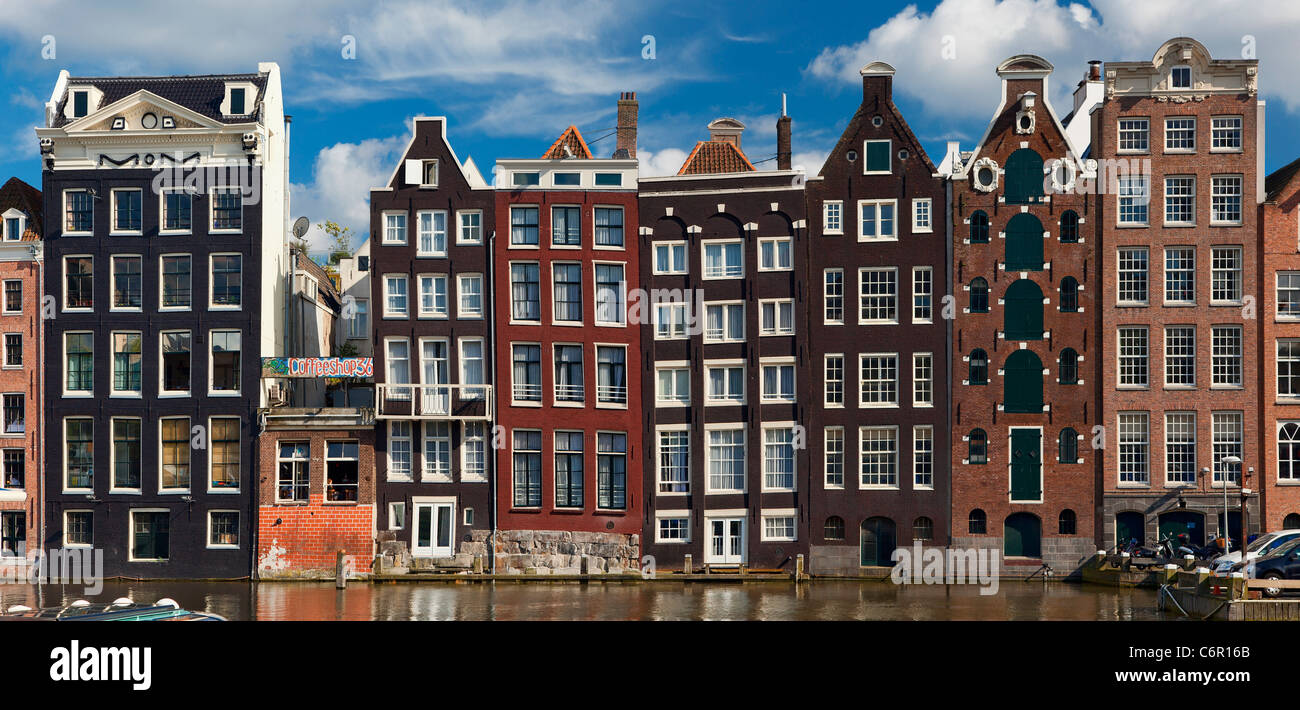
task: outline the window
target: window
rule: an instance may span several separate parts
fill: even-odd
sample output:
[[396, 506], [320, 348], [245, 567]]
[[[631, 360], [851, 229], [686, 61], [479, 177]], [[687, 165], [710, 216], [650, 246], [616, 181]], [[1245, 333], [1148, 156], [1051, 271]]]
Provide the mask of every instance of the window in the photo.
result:
[[188, 233], [192, 228], [192, 195], [184, 189], [172, 189], [163, 191], [162, 198], [162, 209], [163, 215], [161, 229], [164, 233], [171, 232]]
[[[325, 500], [329, 502], [358, 502], [359, 470], [359, 446], [357, 441], [326, 441], [325, 480]], [[445, 427], [450, 425], [441, 423], [434, 423]], [[429, 464], [426, 458], [426, 469]], [[447, 468], [449, 477], [449, 462]]]
[[1212, 286], [1211, 301], [1216, 302], [1236, 304], [1241, 302], [1243, 293], [1242, 260], [1242, 249], [1238, 247], [1213, 247], [1211, 251], [1211, 270]]
[[220, 254], [211, 256], [212, 300], [212, 308], [227, 308], [236, 309], [240, 307], [242, 302], [242, 256], [237, 254]]
[[1148, 386], [1148, 329], [1144, 326], [1130, 326], [1118, 328], [1118, 364], [1119, 372], [1118, 383], [1120, 387], [1143, 388]]
[[795, 435], [793, 427], [770, 427], [763, 430], [764, 453], [763, 458], [763, 491], [793, 491], [795, 487]]
[[844, 276], [843, 269], [838, 268], [824, 269], [824, 324], [844, 324]]
[[860, 405], [864, 407], [891, 407], [898, 405], [898, 382], [897, 355], [889, 354], [861, 354], [860, 359]]
[[246, 112], [245, 103], [246, 105], [246, 89], [231, 87], [230, 94], [229, 115], [244, 115]]
[[624, 216], [622, 207], [594, 207], [595, 243], [596, 247], [613, 247], [622, 248], [624, 244]]
[[[159, 491], [172, 490], [186, 490], [190, 489], [191, 471], [191, 455], [192, 449], [190, 419], [186, 417], [172, 417], [159, 419], [161, 449]], [[302, 480], [303, 494], [302, 500], [306, 500], [306, 464], [307, 454], [304, 443]]]
[[[423, 425], [423, 447], [421, 482], [451, 483], [452, 479], [451, 460], [451, 426], [450, 422], [434, 421], [426, 421]], [[335, 493], [339, 495], [350, 495], [350, 498], [336, 498], [329, 495], [330, 491], [327, 483], [327, 500], [335, 500], [356, 501], [356, 469], [354, 464], [347, 476], [341, 479], [342, 483]], [[350, 453], [355, 462], [356, 444], [352, 442]], [[328, 446], [333, 447], [336, 443], [330, 442]]]
[[793, 335], [795, 331], [794, 322], [794, 299], [783, 299], [779, 300], [760, 300], [760, 336], [783, 335]]
[[583, 432], [556, 431], [555, 436], [555, 506], [579, 508], [583, 506]]
[[1300, 340], [1292, 339], [1277, 339], [1276, 365], [1277, 375], [1277, 396], [1291, 398], [1300, 397]]
[[164, 511], [147, 511], [133, 510], [129, 513], [132, 527], [132, 544], [130, 557], [131, 561], [167, 561], [169, 557], [169, 513]]
[[1211, 224], [1225, 224], [1234, 225], [1242, 223], [1242, 175], [1228, 175], [1226, 176], [1212, 176], [1211, 181], [1212, 186], [1211, 197]]
[[[387, 371], [385, 381], [389, 385], [411, 383], [410, 358], [410, 344], [404, 339], [385, 339], [385, 358]], [[387, 399], [404, 401], [410, 399], [412, 391], [408, 388], [398, 388], [390, 391], [386, 394]]]
[[540, 321], [540, 284], [539, 265], [534, 262], [519, 262], [510, 264], [511, 291], [512, 307], [511, 315], [512, 319], [520, 321]]
[[516, 187], [536, 186], [540, 184], [540, 173], [536, 172], [512, 172], [512, 185]]
[[1165, 202], [1164, 221], [1166, 225], [1192, 225], [1195, 221], [1195, 176], [1172, 176], [1164, 178]]
[[1058, 463], [1067, 464], [1074, 464], [1078, 463], [1078, 455], [1077, 451], [1078, 435], [1074, 429], [1068, 427], [1061, 430], [1058, 439]]
[[242, 227], [242, 194], [240, 188], [218, 188], [212, 192], [212, 231], [240, 231]]
[[743, 426], [737, 428], [713, 429], [706, 431], [707, 443], [707, 493], [740, 493], [745, 491], [745, 447]]
[[969, 221], [969, 242], [973, 244], [982, 243], [989, 243], [989, 219], [986, 213], [982, 211], [976, 211], [971, 214]]
[[622, 325], [625, 319], [624, 298], [624, 267], [620, 264], [599, 264], [595, 265], [596, 310], [595, 319], [597, 324]]
[[658, 434], [658, 456], [657, 460], [658, 494], [689, 493], [690, 447], [690, 432], [685, 430], [660, 430]]
[[968, 377], [967, 384], [976, 385], [983, 385], [988, 383], [988, 357], [986, 353], [983, 349], [974, 349], [968, 357]]
[[539, 209], [535, 207], [510, 207], [511, 223], [511, 245], [530, 246], [537, 246], [539, 242]]
[[687, 338], [687, 303], [657, 303], [655, 307], [654, 315], [655, 329], [655, 337], [660, 340], [683, 339]]
[[787, 271], [793, 269], [792, 258], [792, 239], [787, 237], [779, 238], [765, 238], [759, 240], [759, 254], [760, 258], [759, 271]]
[[1148, 178], [1144, 175], [1117, 176], [1118, 224], [1122, 226], [1145, 226], [1148, 222], [1149, 193], [1148, 188]]
[[597, 404], [626, 406], [628, 401], [626, 362], [626, 348], [622, 346], [596, 346], [597, 366], [596, 370], [597, 380]]
[[[369, 320], [369, 299], [354, 299], [351, 317], [347, 319], [347, 339], [370, 339]], [[462, 300], [465, 293], [462, 289]]]
[[1063, 535], [1076, 535], [1076, 515], [1072, 509], [1063, 509], [1059, 515], [1058, 520], [1058, 534]]
[[90, 395], [93, 391], [94, 357], [93, 334], [88, 332], [65, 332], [64, 337], [65, 367], [65, 394], [76, 393]]
[[208, 518], [208, 548], [229, 548], [234, 549], [239, 547], [239, 513], [235, 511], [209, 511]]
[[93, 199], [88, 189], [66, 190], [64, 194], [65, 204], [65, 219], [64, 234], [89, 235], [93, 229]]
[[1119, 248], [1117, 257], [1118, 271], [1118, 303], [1122, 305], [1146, 305], [1148, 298], [1148, 251], [1146, 247]]
[[881, 200], [869, 201], [859, 201], [859, 241], [880, 240], [892, 240], [897, 238], [896, 225], [896, 200]]
[[[460, 358], [460, 384], [465, 385], [481, 385], [485, 382], [484, 359], [484, 344], [482, 338], [461, 338], [459, 342]], [[468, 387], [463, 389], [460, 395], [462, 399], [483, 399], [486, 395], [485, 389]]]
[[189, 309], [192, 304], [191, 275], [191, 257], [187, 255], [162, 255], [161, 260], [161, 299], [160, 308], [164, 310], [173, 309]]
[[1079, 312], [1078, 297], [1079, 284], [1075, 278], [1067, 276], [1060, 283], [1060, 291], [1059, 308], [1061, 312]]
[[705, 342], [732, 342], [744, 340], [744, 303], [729, 303], [727, 304], [706, 304], [705, 309], [706, 319], [704, 337]]
[[1238, 325], [1212, 326], [1212, 373], [1211, 386], [1226, 387], [1241, 387], [1243, 383], [1243, 336], [1242, 327]]
[[930, 266], [913, 267], [912, 310], [912, 323], [932, 323], [933, 270]]
[[1145, 118], [1128, 118], [1118, 120], [1118, 152], [1147, 152], [1149, 148], [1149, 121]]
[[23, 225], [26, 220], [21, 216], [19, 217], [9, 217], [5, 218], [3, 223], [4, 241], [20, 241], [23, 234]]
[[552, 172], [552, 183], [556, 186], [577, 186], [581, 184], [581, 173], [575, 172]]
[[417, 257], [447, 257], [448, 225], [448, 212], [441, 210], [417, 212]]
[[913, 406], [931, 406], [933, 402], [933, 358], [931, 353], [913, 353]]
[[1119, 435], [1119, 453], [1118, 472], [1120, 484], [1134, 484], [1147, 485], [1149, 481], [1148, 456], [1148, 414], [1144, 412], [1123, 412], [1118, 415]]
[[610, 187], [622, 185], [622, 173], [610, 173], [596, 172], [594, 175], [594, 185], [599, 186], [608, 186]]
[[1060, 384], [1072, 385], [1079, 384], [1078, 367], [1079, 356], [1075, 350], [1071, 348], [1066, 348], [1061, 351], [1059, 359], [1059, 369], [1058, 380]]
[[762, 385], [761, 399], [765, 402], [794, 402], [796, 397], [795, 388], [795, 365], [792, 363], [760, 364]]
[[[1300, 479], [1300, 422], [1290, 421], [1279, 421], [1278, 426], [1277, 440], [1278, 444], [1278, 481], [1295, 481]], [[1284, 524], [1284, 529], [1294, 529], [1296, 525]]]
[[766, 541], [794, 541], [796, 537], [796, 518], [792, 515], [776, 515], [764, 514], [762, 518], [763, 524], [761, 540]]
[[1242, 147], [1242, 116], [1221, 116], [1212, 118], [1211, 151], [1231, 152], [1240, 151]]
[[897, 469], [897, 428], [890, 426], [885, 427], [861, 427], [859, 431], [860, 445], [860, 488], [898, 487]]
[[1229, 484], [1240, 485], [1241, 464], [1230, 464], [1223, 461], [1225, 457], [1234, 456], [1241, 459], [1243, 452], [1243, 412], [1212, 412], [1212, 438], [1213, 483], [1222, 485], [1226, 479]]
[[690, 370], [685, 367], [656, 367], [656, 399], [659, 406], [682, 404], [690, 404]]
[[513, 364], [512, 399], [517, 402], [541, 402], [541, 350], [540, 345], [530, 344], [516, 344], [512, 346]]
[[141, 308], [142, 300], [142, 258], [138, 256], [115, 256], [111, 258], [113, 273], [113, 294], [112, 309], [137, 310]]
[[658, 242], [653, 245], [654, 255], [653, 269], [655, 274], [688, 274], [687, 253], [687, 246], [685, 242]]
[[829, 489], [842, 489], [844, 485], [844, 427], [824, 427], [824, 486]]
[[891, 163], [892, 141], [887, 140], [865, 140], [863, 152], [865, 156], [864, 165], [864, 174], [881, 173], [891, 173]]
[[552, 265], [553, 299], [553, 319], [558, 322], [571, 322], [580, 323], [582, 319], [582, 300], [581, 265], [574, 263], [556, 263]]
[[1196, 150], [1196, 117], [1165, 117], [1165, 152], [1191, 152]]
[[823, 204], [823, 234], [843, 234], [843, 201], [825, 201]]
[[3, 312], [6, 314], [18, 314], [22, 312], [23, 306], [23, 282], [20, 280], [4, 280], [4, 303]]
[[913, 487], [919, 489], [932, 489], [934, 482], [934, 445], [933, 426], [913, 426]]
[[580, 208], [573, 206], [554, 206], [551, 210], [551, 229], [552, 233], [551, 240], [553, 246], [581, 246], [581, 231]]
[[740, 365], [706, 365], [705, 372], [707, 382], [706, 399], [706, 404], [744, 404], [744, 391], [745, 369]]
[[974, 429], [967, 435], [968, 451], [966, 463], [974, 465], [986, 464], [988, 451], [987, 444], [987, 437], [985, 431], [981, 429]]
[[112, 207], [112, 233], [140, 233], [142, 226], [142, 189], [111, 189]]
[[1196, 383], [1195, 373], [1196, 357], [1195, 326], [1165, 326], [1165, 386], [1170, 387], [1194, 387]]
[[973, 509], [968, 516], [968, 530], [969, 534], [986, 534], [987, 526], [987, 520], [986, 515], [982, 509]]
[[843, 540], [845, 537], [845, 524], [843, 519], [837, 516], [831, 516], [825, 521], [823, 535], [824, 539], [829, 540]]
[[88, 256], [64, 257], [65, 288], [64, 297], [64, 310], [71, 310], [78, 309], [85, 310], [93, 310], [93, 257]]
[[21, 449], [3, 449], [3, 457], [2, 486], [8, 489], [21, 490], [25, 488], [25, 451]]
[[388, 463], [388, 479], [391, 481], [408, 482], [413, 480], [412, 473], [412, 437], [413, 425], [412, 421], [394, 420], [389, 422]]
[[1196, 416], [1195, 412], [1165, 412], [1165, 434], [1166, 484], [1196, 484]]
[[141, 486], [141, 420], [133, 418], [115, 418], [111, 419], [112, 431], [112, 453], [113, 467], [112, 490], [139, 490]]
[[556, 345], [554, 349], [554, 362], [555, 402], [583, 403], [585, 396], [584, 389], [582, 348], [578, 345]]
[[1072, 210], [1066, 210], [1062, 215], [1060, 221], [1060, 241], [1063, 243], [1079, 243], [1079, 228], [1080, 220], [1078, 214]]
[[930, 518], [922, 516], [915, 519], [913, 523], [913, 539], [919, 541], [930, 541], [933, 537], [933, 523]]
[[886, 267], [882, 268], [859, 268], [859, 324], [882, 323], [897, 323], [897, 267]]
[[113, 383], [112, 390], [113, 394], [132, 393], [137, 395], [141, 394], [141, 359], [142, 355], [141, 344], [142, 335], [138, 332], [113, 332], [112, 336], [113, 344]]
[[467, 421], [462, 423], [461, 458], [461, 482], [486, 482], [487, 442], [485, 422], [477, 422]]
[[989, 289], [987, 281], [982, 277], [977, 277], [971, 281], [969, 288], [970, 297], [969, 302], [969, 309], [971, 313], [989, 313]]
[[437, 159], [421, 160], [421, 178], [420, 183], [422, 187], [432, 187], [438, 185], [438, 171], [439, 167]]
[[64, 489], [93, 489], [94, 449], [94, 439], [93, 434], [94, 420], [89, 418], [65, 418], [65, 443], [64, 462], [65, 468]]
[[240, 380], [241, 364], [241, 332], [236, 330], [229, 331], [211, 331], [211, 376], [210, 389], [214, 392], [225, 392], [238, 393], [241, 388]]
[[928, 233], [933, 231], [932, 222], [932, 202], [931, 198], [920, 198], [912, 200], [912, 232], [917, 233]]
[[457, 240], [457, 244], [482, 244], [482, 211], [458, 211], [459, 230]]
[[1188, 66], [1176, 66], [1171, 69], [1170, 87], [1173, 89], [1191, 89], [1191, 68]]
[[22, 333], [6, 333], [4, 336], [4, 354], [5, 358], [4, 363], [4, 367], [21, 367], [23, 364], [23, 353], [22, 349], [23, 341]]
[[703, 243], [703, 279], [739, 278], [744, 275], [743, 255], [743, 241], [731, 241], [725, 242], [713, 241]]
[[627, 483], [626, 478], [627, 454], [627, 437], [625, 433], [614, 433], [602, 432], [597, 434], [597, 508], [607, 510], [623, 510], [626, 506]]
[[404, 318], [408, 317], [408, 281], [406, 275], [386, 275], [384, 279], [385, 295], [385, 317]]
[[449, 313], [447, 286], [447, 276], [443, 274], [422, 274], [418, 276], [419, 290], [419, 310], [418, 317], [443, 319], [448, 317]]
[[237, 490], [240, 485], [240, 419], [236, 417], [213, 417], [209, 419], [211, 441], [209, 490]]
[[407, 241], [407, 213], [403, 212], [385, 212], [383, 215], [384, 224], [383, 239], [384, 244], [406, 245]]
[[661, 517], [657, 519], [656, 541], [666, 543], [685, 543], [690, 541], [689, 517]]
[[8, 393], [3, 395], [3, 418], [4, 434], [8, 435], [25, 433], [25, 395], [21, 393]]
[[1277, 272], [1276, 299], [1277, 303], [1276, 314], [1278, 320], [1300, 320], [1300, 272]]
[[72, 91], [73, 101], [73, 118], [80, 118], [88, 115], [88, 109], [89, 91]]
[[1189, 304], [1195, 302], [1195, 249], [1191, 247], [1166, 247], [1165, 252], [1165, 292], [1164, 299], [1166, 304]]
[[829, 407], [842, 407], [844, 403], [844, 357], [840, 354], [828, 355], [824, 359], [824, 404]]

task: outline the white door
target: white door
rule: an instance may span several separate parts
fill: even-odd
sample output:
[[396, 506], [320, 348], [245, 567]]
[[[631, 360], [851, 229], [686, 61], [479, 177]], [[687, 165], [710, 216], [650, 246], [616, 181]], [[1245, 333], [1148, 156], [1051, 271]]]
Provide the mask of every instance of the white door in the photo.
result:
[[450, 502], [416, 503], [414, 509], [412, 555], [419, 557], [449, 557], [453, 555], [454, 537], [454, 518], [455, 504]]
[[708, 536], [705, 562], [712, 564], [740, 564], [745, 562], [745, 521], [743, 517], [715, 518], [708, 518]]

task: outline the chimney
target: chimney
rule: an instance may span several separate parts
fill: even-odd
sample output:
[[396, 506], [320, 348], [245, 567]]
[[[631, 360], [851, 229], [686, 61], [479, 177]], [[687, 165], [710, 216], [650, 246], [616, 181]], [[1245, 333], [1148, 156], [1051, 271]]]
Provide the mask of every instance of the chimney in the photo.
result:
[[1087, 77], [1087, 81], [1101, 81], [1101, 74], [1102, 62], [1099, 60], [1092, 60], [1088, 62], [1089, 66]]
[[710, 122], [708, 126], [710, 141], [732, 143], [737, 149], [741, 149], [741, 138], [745, 125], [738, 120], [728, 117], [721, 117]]
[[872, 98], [879, 97], [881, 106], [892, 101], [892, 80], [895, 70], [892, 66], [884, 62], [877, 61], [869, 64], [859, 69], [863, 79], [863, 96], [864, 104]]
[[786, 95], [782, 94], [782, 114], [777, 123], [777, 170], [791, 170], [791, 120], [786, 111]]
[[617, 105], [616, 146], [614, 157], [619, 158], [636, 158], [637, 129], [638, 111], [639, 106], [635, 92], [621, 92]]

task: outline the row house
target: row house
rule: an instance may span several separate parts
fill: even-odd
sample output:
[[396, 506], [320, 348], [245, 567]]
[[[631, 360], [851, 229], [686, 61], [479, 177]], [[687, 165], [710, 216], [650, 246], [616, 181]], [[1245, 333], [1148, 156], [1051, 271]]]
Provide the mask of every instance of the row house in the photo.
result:
[[[1247, 374], [1247, 387], [1257, 387], [1262, 419], [1259, 429], [1259, 445], [1262, 456], [1261, 477], [1253, 482], [1262, 507], [1258, 528], [1267, 531], [1300, 529], [1300, 208], [1300, 159], [1266, 176], [1264, 203], [1260, 206], [1259, 223], [1262, 255], [1259, 288], [1260, 347], [1258, 365], [1258, 381]], [[1239, 498], [1249, 501], [1250, 480], [1237, 493]]]
[[55, 302], [53, 317], [44, 320], [44, 378], [50, 385], [45, 404], [44, 456], [45, 548], [79, 547], [103, 549], [106, 577], [246, 578], [252, 566], [256, 414], [264, 396], [259, 385], [260, 355], [273, 353], [283, 328], [287, 174], [287, 128], [277, 64], [261, 63], [255, 73], [172, 77], [73, 77], [61, 71], [46, 108], [44, 126], [37, 129], [43, 165], [44, 294]]
[[3, 337], [0, 365], [0, 407], [4, 416], [0, 423], [0, 565], [10, 558], [25, 559], [27, 553], [40, 548], [39, 531], [40, 518], [42, 409], [45, 399], [40, 363], [40, 295], [42, 291], [42, 193], [17, 178], [10, 178], [0, 189], [0, 282], [3, 286], [3, 301], [0, 305], [0, 333]]
[[374, 356], [375, 396], [376, 521], [381, 549], [418, 564], [466, 564], [466, 556], [487, 555], [493, 514], [495, 457], [489, 450], [496, 401], [494, 364], [497, 350], [492, 322], [498, 316], [491, 293], [496, 206], [494, 193], [469, 157], [462, 163], [448, 141], [444, 117], [416, 117], [411, 137], [385, 186], [372, 189], [369, 255], [359, 255], [347, 273], [369, 263], [370, 299], [353, 298], [349, 332], [361, 338], [367, 317]]
[[1094, 548], [1095, 453], [1089, 443], [1098, 415], [1095, 399], [1099, 341], [1092, 252], [1096, 241], [1087, 239], [1084, 226], [1096, 213], [1096, 200], [1077, 184], [1090, 178], [1089, 167], [1048, 101], [1051, 64], [1037, 55], [1015, 55], [997, 66], [1002, 98], [984, 135], [969, 156], [951, 151], [944, 163], [951, 172], [952, 274], [955, 299], [952, 341], [951, 540], [954, 547], [989, 547], [1002, 550], [1009, 568], [1024, 567], [1026, 575], [1042, 564], [1067, 574], [1079, 568]]
[[1258, 208], [1264, 196], [1264, 105], [1257, 95], [1257, 60], [1213, 58], [1198, 41], [1180, 36], [1162, 44], [1151, 60], [1105, 63], [1105, 99], [1094, 115], [1092, 157], [1100, 163], [1097, 219], [1102, 351], [1101, 421], [1107, 433], [1100, 481], [1103, 496], [1098, 544], [1107, 548], [1134, 539], [1150, 543], [1170, 535], [1186, 534], [1199, 544], [1222, 535], [1225, 494], [1231, 506], [1227, 521], [1233, 539], [1241, 540], [1242, 511], [1259, 520], [1258, 488], [1266, 483], [1260, 441], [1275, 434], [1259, 432], [1259, 411], [1284, 391], [1260, 380], [1260, 322], [1268, 316], [1255, 301], [1261, 283]]
[[806, 379], [811, 511], [809, 571], [815, 574], [857, 574], [865, 568], [890, 566], [895, 546], [945, 546], [949, 538], [949, 456], [935, 447], [949, 440], [948, 335], [950, 321], [941, 316], [950, 285], [946, 185], [892, 99], [893, 66], [877, 61], [862, 68], [862, 100], [820, 172], [807, 183], [808, 222], [807, 267], [801, 274], [808, 294]]
[[497, 529], [493, 556], [496, 569], [581, 570], [614, 570], [638, 567], [641, 531], [642, 421], [639, 314], [628, 302], [638, 297], [640, 264], [634, 226], [638, 224], [635, 94], [623, 94], [618, 104], [619, 126], [613, 158], [595, 158], [578, 129], [570, 125], [540, 159], [498, 159], [495, 197], [496, 237], [492, 249], [492, 299], [496, 304], [495, 333], [496, 422], [503, 440], [497, 451]]
[[733, 118], [718, 118], [708, 125], [709, 139], [697, 143], [676, 175], [640, 179], [641, 280], [653, 295], [653, 311], [642, 327], [642, 380], [645, 483], [645, 549], [659, 567], [681, 569], [689, 557], [692, 568], [746, 565], [751, 568], [794, 570], [797, 556], [808, 553], [810, 488], [806, 447], [809, 380], [803, 365], [808, 359], [807, 292], [803, 284], [807, 249], [802, 171], [791, 170], [791, 119], [783, 113], [777, 122], [776, 170], [758, 171], [742, 149], [743, 123]]

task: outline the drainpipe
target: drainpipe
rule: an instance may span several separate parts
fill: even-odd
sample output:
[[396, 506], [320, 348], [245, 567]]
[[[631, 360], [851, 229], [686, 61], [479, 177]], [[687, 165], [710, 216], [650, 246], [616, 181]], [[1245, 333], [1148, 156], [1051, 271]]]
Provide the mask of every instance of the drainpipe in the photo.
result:
[[[956, 307], [955, 279], [953, 271], [954, 259], [954, 239], [952, 181], [951, 175], [944, 181], [945, 193], [946, 223], [945, 270], [946, 291], [953, 299], [953, 306]], [[953, 425], [953, 379], [954, 375], [953, 328], [954, 319], [945, 318], [946, 387], [945, 417], [948, 424], [948, 438], [950, 442], [956, 429]], [[948, 511], [948, 535], [947, 548], [952, 550], [955, 531], [954, 524], [952, 484], [953, 470], [949, 456], [949, 468], [947, 478], [947, 494], [946, 507]]]
[[[484, 291], [494, 296], [487, 299], [489, 332], [485, 342], [491, 343], [490, 354], [490, 368], [495, 386], [496, 366], [496, 350], [493, 330], [496, 322], [495, 271], [495, 228], [488, 238], [487, 284]], [[495, 448], [492, 455], [493, 470], [489, 478], [491, 503], [490, 519], [491, 523], [490, 546], [489, 551], [490, 555], [491, 573], [496, 574], [495, 544], [498, 530], [498, 514], [497, 458]], [[488, 428], [485, 432], [485, 445], [495, 440], [494, 431], [495, 417], [490, 417], [488, 424]], [[493, 398], [497, 398], [497, 390], [494, 385]], [[490, 404], [495, 411], [495, 401]]]
[[[46, 454], [43, 439], [44, 427], [43, 427], [46, 405], [44, 393], [44, 378], [43, 373], [36, 378], [36, 392], [40, 406], [41, 416], [35, 418], [35, 441], [38, 454], [37, 478], [38, 482], [38, 504], [37, 513], [39, 524], [39, 533], [38, 548], [43, 558], [46, 536], [46, 521], [45, 498], [46, 482], [44, 474], [46, 470], [45, 459]], [[33, 267], [36, 273], [37, 287], [37, 300], [34, 318], [37, 345], [36, 349], [37, 357], [44, 358], [44, 330], [41, 312], [44, 290], [43, 267], [43, 240], [33, 250]], [[39, 597], [39, 575], [38, 577], [38, 599]]]

